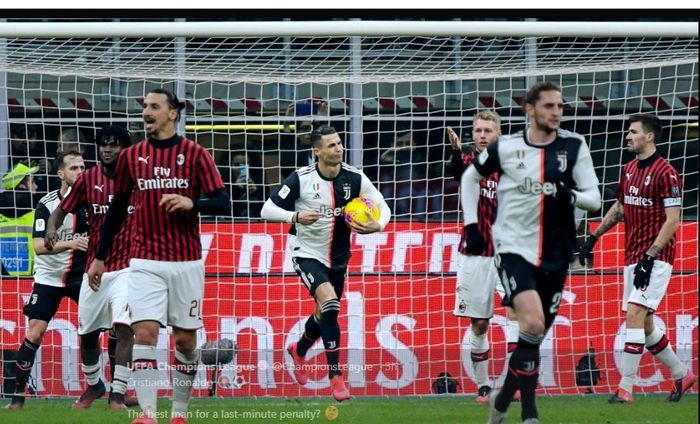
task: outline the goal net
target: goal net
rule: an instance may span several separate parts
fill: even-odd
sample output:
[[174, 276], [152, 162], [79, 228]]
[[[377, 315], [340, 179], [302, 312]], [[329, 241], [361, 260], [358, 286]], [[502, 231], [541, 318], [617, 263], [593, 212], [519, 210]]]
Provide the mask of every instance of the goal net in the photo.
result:
[[[469, 149], [473, 114], [491, 108], [501, 115], [504, 135], [526, 128], [521, 99], [532, 82], [550, 79], [561, 86], [566, 105], [563, 127], [582, 134], [588, 141], [603, 193], [604, 209], [581, 217], [580, 234], [593, 229], [613, 202], [622, 165], [632, 158], [626, 150], [626, 119], [635, 112], [659, 114], [665, 128], [657, 148], [684, 177], [683, 221], [677, 233], [677, 255], [668, 292], [654, 318], [667, 333], [680, 358], [697, 372], [698, 342], [697, 236], [698, 82], [697, 27], [621, 23], [591, 28], [573, 23], [508, 23], [494, 29], [493, 23], [441, 22], [368, 23], [364, 31], [346, 22], [286, 23], [190, 23], [160, 22], [152, 25], [120, 23], [36, 24], [30, 28], [0, 23], [0, 79], [0, 174], [22, 161], [39, 165], [39, 191], [56, 188], [52, 160], [61, 142], [78, 142], [90, 164], [95, 164], [94, 132], [107, 123], [130, 128], [135, 141], [143, 137], [142, 100], [149, 89], [168, 86], [188, 103], [179, 131], [209, 149], [232, 196], [231, 216], [202, 219], [201, 230], [206, 270], [205, 328], [198, 332], [199, 342], [229, 338], [237, 344], [235, 359], [217, 370], [200, 370], [195, 395], [207, 396], [212, 380], [220, 396], [327, 396], [329, 386], [320, 342], [307, 355], [317, 367], [304, 387], [295, 384], [285, 348], [299, 337], [314, 303], [294, 272], [286, 245], [288, 225], [265, 223], [258, 217], [263, 202], [286, 175], [313, 160], [305, 140], [313, 124], [331, 124], [339, 131], [346, 147], [346, 162], [362, 169], [382, 192], [394, 213], [383, 233], [352, 236], [353, 251], [341, 307], [341, 359], [352, 395], [422, 395], [431, 393], [431, 385], [440, 372], [449, 372], [469, 395], [476, 392], [469, 352], [468, 320], [453, 316], [461, 214], [445, 128], [452, 126]], [[572, 267], [557, 320], [543, 344], [540, 389], [547, 394], [583, 394], [589, 385], [577, 385], [577, 365], [592, 348], [601, 376], [594, 391], [613, 391], [619, 381], [625, 322], [621, 309], [624, 227], [621, 223], [596, 245], [593, 268]], [[76, 305], [64, 301], [44, 340], [30, 383], [40, 396], [78, 396], [85, 384], [79, 366]], [[16, 236], [2, 238], [2, 261], [9, 274], [2, 277], [0, 317], [4, 380], [11, 379], [12, 356], [28, 328], [21, 309], [31, 290], [31, 248]], [[500, 385], [505, 375], [505, 313], [498, 300], [489, 333], [492, 344], [489, 374]], [[668, 372], [645, 353], [637, 382], [642, 392], [668, 391]], [[170, 340], [160, 336], [159, 362], [168, 363]], [[162, 390], [168, 391], [167, 369], [162, 370]], [[105, 376], [110, 373], [104, 353]]]

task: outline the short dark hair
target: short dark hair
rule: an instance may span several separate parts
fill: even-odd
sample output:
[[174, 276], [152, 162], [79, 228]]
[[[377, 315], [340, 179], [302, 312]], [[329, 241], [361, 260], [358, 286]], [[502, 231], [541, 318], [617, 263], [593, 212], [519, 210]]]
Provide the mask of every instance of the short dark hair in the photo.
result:
[[310, 142], [312, 147], [317, 148], [321, 146], [323, 137], [329, 135], [336, 134], [337, 132], [335, 128], [331, 126], [327, 125], [323, 125], [313, 130], [310, 137]]
[[641, 113], [639, 114], [634, 114], [629, 117], [629, 123], [631, 124], [636, 122], [640, 122], [642, 127], [646, 133], [651, 132], [654, 134], [654, 140], [655, 144], [661, 138], [662, 132], [663, 127], [660, 120], [656, 115], [650, 114]]
[[524, 98], [523, 107], [528, 104], [532, 105], [534, 106], [540, 97], [540, 93], [544, 91], [557, 91], [561, 93], [561, 88], [556, 84], [550, 81], [542, 81], [538, 82], [529, 88]]
[[186, 106], [185, 102], [181, 102], [178, 98], [176, 94], [165, 88], [162, 87], [149, 90], [148, 94], [152, 93], [165, 95], [167, 99], [167, 102], [170, 108], [177, 110], [178, 114], [177, 120], [179, 121], [181, 114], [181, 112]]
[[96, 144], [99, 146], [103, 144], [112, 139], [118, 142], [118, 144], [123, 148], [128, 148], [131, 144], [131, 136], [128, 130], [123, 127], [115, 125], [106, 125], [99, 130], [96, 137]]
[[55, 160], [55, 164], [56, 170], [60, 170], [64, 168], [65, 166], [64, 159], [68, 156], [76, 156], [83, 157], [82, 153], [80, 151], [76, 150], [70, 150], [66, 151], [59, 151], [56, 156]]

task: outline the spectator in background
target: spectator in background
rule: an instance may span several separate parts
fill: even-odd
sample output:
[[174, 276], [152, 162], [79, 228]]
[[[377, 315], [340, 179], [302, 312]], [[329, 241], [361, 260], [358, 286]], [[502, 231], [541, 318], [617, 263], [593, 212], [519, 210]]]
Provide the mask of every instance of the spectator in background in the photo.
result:
[[233, 154], [231, 173], [231, 193], [233, 204], [233, 213], [234, 217], [238, 217], [259, 216], [260, 210], [262, 206], [262, 191], [258, 186], [251, 176], [250, 167], [246, 154], [242, 153]]
[[4, 190], [0, 195], [0, 240], [2, 256], [2, 275], [31, 275], [33, 252], [31, 247], [34, 210], [42, 194], [37, 194], [37, 187], [32, 175], [39, 171], [37, 167], [30, 167], [20, 162], [9, 172], [2, 177], [2, 185]]
[[395, 213], [397, 217], [402, 215], [411, 214], [419, 218], [425, 219], [426, 207], [426, 189], [427, 185], [426, 174], [427, 165], [425, 152], [416, 146], [414, 132], [408, 132], [397, 137], [391, 146], [380, 155], [380, 190], [389, 203], [391, 208]]
[[311, 134], [315, 127], [315, 123], [310, 120], [299, 121], [295, 124], [294, 139], [293, 145], [289, 137], [282, 137], [280, 141], [284, 144], [280, 146], [281, 157], [280, 155], [281, 174], [282, 178], [286, 178], [290, 173], [299, 168], [315, 163], [315, 158], [311, 149], [310, 138]]

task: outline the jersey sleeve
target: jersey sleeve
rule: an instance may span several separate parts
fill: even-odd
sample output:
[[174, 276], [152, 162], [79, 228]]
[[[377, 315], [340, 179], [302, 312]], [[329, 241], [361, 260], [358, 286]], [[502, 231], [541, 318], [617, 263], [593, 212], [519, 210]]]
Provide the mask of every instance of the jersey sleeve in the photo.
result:
[[33, 238], [44, 238], [46, 233], [46, 225], [50, 216], [50, 212], [46, 206], [41, 202], [37, 208], [36, 207], [34, 218], [33, 234]]
[[60, 202], [59, 207], [66, 213], [75, 213], [86, 204], [87, 197], [86, 194], [86, 181], [85, 174], [82, 173], [68, 191], [65, 196]]
[[665, 208], [672, 207], [682, 207], [682, 181], [680, 176], [676, 170], [669, 166], [668, 171], [660, 175], [659, 186], [659, 196], [662, 200]]
[[599, 181], [593, 165], [592, 158], [588, 147], [584, 140], [581, 140], [579, 150], [574, 167], [572, 171], [572, 177], [578, 190], [583, 191], [599, 187]]
[[115, 193], [124, 192], [131, 192], [134, 185], [134, 181], [130, 171], [129, 158], [132, 148], [127, 148], [120, 152], [116, 171], [115, 188]]
[[270, 199], [274, 204], [283, 209], [294, 212], [295, 202], [300, 196], [300, 181], [297, 172], [293, 172], [285, 179], [277, 189], [275, 189], [270, 197]]
[[477, 158], [473, 160], [473, 164], [478, 173], [484, 177], [488, 176], [495, 172], [501, 173], [501, 169], [498, 151], [499, 140], [488, 145], [486, 149], [479, 154]]
[[211, 155], [206, 149], [201, 148], [200, 160], [197, 161], [197, 176], [199, 185], [200, 185], [205, 193], [211, 193], [220, 189], [224, 188], [224, 184], [219, 172]]

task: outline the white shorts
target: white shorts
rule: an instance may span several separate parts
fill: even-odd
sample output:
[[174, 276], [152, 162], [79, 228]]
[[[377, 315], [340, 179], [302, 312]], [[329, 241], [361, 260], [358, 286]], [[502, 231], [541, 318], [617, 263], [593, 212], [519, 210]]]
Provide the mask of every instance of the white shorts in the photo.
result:
[[[502, 290], [499, 283], [498, 274], [492, 257], [465, 255], [460, 255], [457, 277], [455, 309], [453, 313], [457, 316], [485, 319], [492, 319], [494, 307], [494, 292], [497, 288]], [[499, 295], [504, 296], [499, 290]]]
[[158, 261], [133, 258], [130, 262], [131, 274], [131, 282], [129, 288], [129, 306], [132, 323], [143, 321], [157, 321], [162, 326], [170, 325], [178, 328], [194, 330], [202, 327], [202, 304], [204, 292], [204, 260], [177, 262]]
[[83, 279], [80, 292], [78, 311], [79, 322], [78, 335], [84, 335], [96, 331], [109, 329], [115, 324], [129, 325], [128, 294], [130, 276], [129, 267], [121, 270], [103, 273], [99, 290], [95, 292], [88, 286], [87, 274], [83, 274]]
[[643, 291], [639, 290], [634, 287], [634, 269], [636, 264], [625, 266], [624, 271], [624, 292], [623, 297], [622, 310], [626, 312], [628, 303], [632, 303], [645, 306], [653, 311], [655, 311], [666, 293], [672, 272], [672, 265], [655, 259], [651, 274], [649, 286]]

